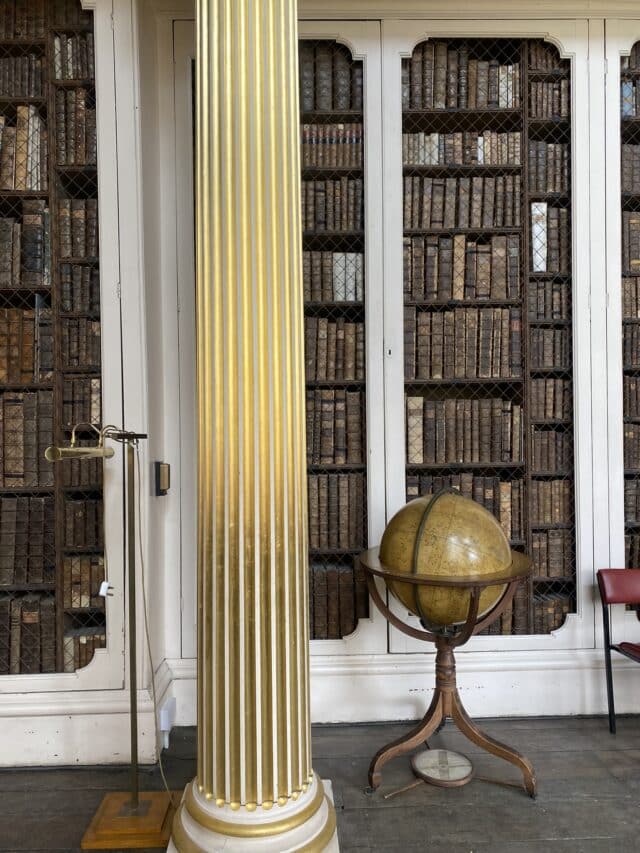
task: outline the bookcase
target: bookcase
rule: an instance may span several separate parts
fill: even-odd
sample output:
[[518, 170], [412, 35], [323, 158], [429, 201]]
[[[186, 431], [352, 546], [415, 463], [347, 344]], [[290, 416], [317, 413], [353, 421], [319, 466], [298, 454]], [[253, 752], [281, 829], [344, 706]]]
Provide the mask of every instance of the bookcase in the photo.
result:
[[640, 372], [640, 91], [640, 45], [636, 42], [628, 55], [620, 58], [620, 129], [621, 151], [621, 197], [622, 353], [623, 357], [624, 485], [625, 564], [629, 568], [640, 566], [640, 399], [639, 394]]
[[336, 640], [353, 633], [360, 618], [368, 616], [368, 598], [364, 576], [355, 558], [367, 545], [366, 329], [364, 163], [366, 138], [363, 83], [363, 61], [354, 60], [348, 47], [332, 39], [304, 39], [299, 43], [301, 135], [303, 262], [308, 481], [310, 626], [312, 639]]
[[544, 634], [559, 628], [575, 606], [575, 554], [572, 401], [570, 63], [560, 58], [556, 48], [540, 39], [432, 39], [419, 43], [402, 63], [403, 252], [407, 499], [450, 486], [487, 507], [498, 518], [513, 547], [530, 553], [535, 569], [527, 588], [522, 584], [512, 607], [489, 631], [504, 634]]
[[68, 445], [73, 425], [80, 424], [77, 445], [96, 443], [89, 424], [101, 424], [101, 347], [97, 201], [97, 150], [93, 24], [92, 14], [82, 10], [79, 0], [7, 0], [0, 7], [0, 674], [71, 672], [90, 663], [95, 649], [105, 645], [104, 599], [97, 594], [104, 575], [102, 507], [102, 465], [97, 461], [65, 461], [53, 466], [43, 458], [48, 445]]

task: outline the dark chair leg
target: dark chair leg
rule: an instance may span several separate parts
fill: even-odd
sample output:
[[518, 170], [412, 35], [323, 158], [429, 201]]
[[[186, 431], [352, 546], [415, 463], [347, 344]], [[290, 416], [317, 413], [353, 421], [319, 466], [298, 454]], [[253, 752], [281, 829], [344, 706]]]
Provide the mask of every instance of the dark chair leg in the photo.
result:
[[611, 653], [608, 644], [605, 648], [606, 679], [607, 687], [608, 711], [610, 733], [615, 734], [616, 732], [616, 725], [614, 701], [611, 658]]
[[614, 701], [612, 671], [611, 659], [610, 638], [609, 613], [606, 605], [603, 601], [603, 615], [605, 663], [608, 707], [609, 725], [610, 733], [615, 734], [616, 730], [615, 710]]

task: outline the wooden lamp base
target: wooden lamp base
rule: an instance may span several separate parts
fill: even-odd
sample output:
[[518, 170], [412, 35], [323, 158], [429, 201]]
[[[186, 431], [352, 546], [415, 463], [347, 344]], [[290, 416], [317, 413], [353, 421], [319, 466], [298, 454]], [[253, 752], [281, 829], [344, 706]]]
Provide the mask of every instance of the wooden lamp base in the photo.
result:
[[[120, 792], [108, 794], [104, 797], [81, 841], [81, 849], [86, 850], [121, 850], [141, 848], [166, 848], [170, 838], [174, 810], [170, 795], [165, 791], [160, 792], [143, 792], [139, 794], [139, 805], [135, 810], [131, 806], [132, 799], [130, 792]], [[183, 794], [176, 793], [178, 801]]]

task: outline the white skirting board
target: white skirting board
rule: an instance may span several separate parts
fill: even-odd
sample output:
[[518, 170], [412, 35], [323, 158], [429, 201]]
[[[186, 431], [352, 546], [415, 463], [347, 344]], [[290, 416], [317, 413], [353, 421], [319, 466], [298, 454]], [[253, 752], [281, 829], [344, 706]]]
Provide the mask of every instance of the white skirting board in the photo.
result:
[[[499, 653], [459, 653], [457, 657], [458, 686], [467, 711], [474, 717], [579, 715], [604, 714], [607, 710], [603, 651], [599, 650], [557, 651], [543, 656], [539, 651]], [[423, 715], [429, 702], [434, 683], [434, 655], [401, 655], [388, 654], [336, 657], [313, 657], [311, 664], [311, 720], [316, 723], [333, 723], [417, 719]], [[177, 660], [163, 663], [161, 679], [168, 695], [174, 696], [177, 702], [176, 725], [195, 725], [196, 704], [195, 661]], [[639, 713], [640, 667], [614, 654], [614, 684], [617, 713]]]
[[[26, 694], [0, 697], [0, 767], [114, 764], [127, 764], [130, 759], [130, 722], [128, 693], [119, 690], [66, 694]], [[153, 719], [153, 705], [147, 691], [138, 691], [138, 751], [140, 763], [154, 763], [156, 759], [155, 739]]]
[[[49, 766], [103, 764], [126, 764], [129, 760], [129, 706], [127, 692], [110, 690], [68, 694], [25, 694], [0, 697], [0, 766]], [[457, 654], [458, 685], [466, 708], [473, 717], [603, 714], [607, 713], [603, 652], [599, 650], [556, 652], [543, 657], [539, 652]], [[423, 715], [430, 700], [434, 679], [434, 655], [389, 655], [313, 658], [311, 670], [311, 702], [313, 723], [328, 723], [418, 719]], [[157, 694], [160, 707], [169, 696], [176, 699], [175, 725], [196, 725], [196, 668], [194, 659], [165, 660], [157, 672]], [[640, 668], [619, 656], [614, 657], [614, 682], [617, 713], [639, 713]], [[156, 757], [151, 696], [147, 691], [139, 691], [139, 762], [153, 763]]]

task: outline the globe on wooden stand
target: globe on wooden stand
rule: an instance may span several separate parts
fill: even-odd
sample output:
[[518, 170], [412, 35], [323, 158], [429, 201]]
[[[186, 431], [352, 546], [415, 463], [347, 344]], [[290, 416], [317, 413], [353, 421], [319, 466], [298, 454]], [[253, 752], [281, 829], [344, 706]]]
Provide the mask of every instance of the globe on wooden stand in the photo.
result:
[[[365, 551], [360, 557], [372, 599], [390, 623], [409, 636], [434, 643], [436, 647], [436, 684], [432, 702], [420, 723], [405, 736], [385, 746], [376, 753], [369, 768], [369, 784], [372, 791], [380, 786], [382, 767], [391, 759], [414, 749], [425, 742], [447, 719], [451, 719], [468, 739], [483, 749], [514, 764], [523, 772], [525, 790], [532, 798], [537, 794], [533, 767], [526, 757], [484, 733], [474, 724], [464, 709], [457, 689], [454, 650], [496, 620], [512, 602], [517, 586], [530, 572], [530, 559], [512, 550], [497, 520], [480, 505], [451, 489], [445, 489], [432, 496], [428, 495], [411, 501], [392, 518], [384, 533], [379, 547]], [[429, 751], [415, 756], [412, 766], [416, 774], [434, 783], [448, 786], [464, 784], [470, 780], [473, 771], [468, 760], [455, 754], [429, 756]], [[390, 592], [412, 613], [419, 617], [423, 631], [406, 624], [391, 611], [378, 591], [375, 576], [382, 578]]]

